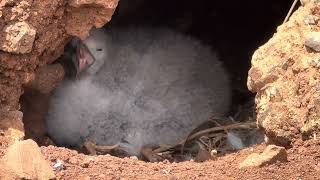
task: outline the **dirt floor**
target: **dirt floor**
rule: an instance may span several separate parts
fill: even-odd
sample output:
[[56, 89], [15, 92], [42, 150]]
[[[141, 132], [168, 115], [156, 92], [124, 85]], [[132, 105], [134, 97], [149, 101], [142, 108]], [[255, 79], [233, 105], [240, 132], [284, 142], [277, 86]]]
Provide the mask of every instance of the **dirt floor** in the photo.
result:
[[287, 150], [288, 156], [288, 162], [280, 163], [280, 162], [259, 168], [238, 169], [238, 166], [248, 155], [254, 152], [262, 152], [266, 145], [259, 145], [253, 148], [250, 148], [209, 161], [201, 163], [192, 162], [172, 163], [167, 162], [151, 163], [142, 162], [134, 158], [119, 158], [108, 155], [100, 156], [88, 156], [83, 154], [79, 154], [75, 151], [64, 148], [58, 148], [53, 146], [45, 147], [41, 147], [42, 151], [46, 158], [53, 166], [58, 158], [63, 161], [64, 169], [56, 172], [56, 179], [146, 179], [168, 179], [172, 180], [177, 179], [320, 179], [320, 140], [311, 140], [303, 142], [303, 141], [296, 142], [293, 147]]

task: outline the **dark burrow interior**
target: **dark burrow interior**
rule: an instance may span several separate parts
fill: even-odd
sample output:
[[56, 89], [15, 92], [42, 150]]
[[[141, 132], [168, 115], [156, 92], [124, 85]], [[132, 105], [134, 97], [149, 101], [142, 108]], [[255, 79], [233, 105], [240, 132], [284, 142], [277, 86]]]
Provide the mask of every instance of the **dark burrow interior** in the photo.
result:
[[[254, 118], [254, 94], [248, 91], [246, 84], [247, 74], [250, 67], [250, 61], [253, 54], [256, 49], [270, 39], [278, 26], [282, 23], [291, 5], [291, 1], [262, 0], [258, 1], [245, 0], [241, 1], [220, 1], [204, 0], [196, 2], [192, 0], [155, 0], [151, 1], [141, 0], [120, 0], [119, 5], [114, 14], [111, 21], [103, 28], [136, 26], [159, 27], [168, 27], [175, 30], [196, 38], [216, 51], [230, 75], [232, 86], [232, 110], [229, 115], [233, 117], [238, 113], [240, 107], [247, 105], [247, 110]], [[31, 138], [37, 141], [41, 145], [47, 145], [52, 143], [46, 132], [43, 118], [46, 112], [41, 111], [37, 111], [37, 108], [46, 109], [48, 100], [50, 95], [46, 95], [26, 89], [24, 94], [21, 99], [22, 110], [24, 114], [24, 122], [26, 134], [26, 138]], [[30, 99], [36, 103], [33, 108], [26, 108], [26, 101], [30, 101]]]

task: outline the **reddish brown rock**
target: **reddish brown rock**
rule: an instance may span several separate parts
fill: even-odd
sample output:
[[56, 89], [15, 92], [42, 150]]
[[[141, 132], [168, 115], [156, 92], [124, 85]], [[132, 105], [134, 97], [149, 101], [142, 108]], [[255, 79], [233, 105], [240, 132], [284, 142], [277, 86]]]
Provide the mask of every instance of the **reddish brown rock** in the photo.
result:
[[26, 22], [19, 22], [5, 26], [3, 32], [0, 37], [0, 49], [7, 52], [16, 53], [20, 53], [22, 54], [31, 52], [35, 38], [36, 32], [36, 30]]
[[[97, 1], [73, 1], [69, 3], [64, 0], [52, 0], [34, 1], [28, 0], [16, 1], [6, 0], [0, 2], [0, 26], [5, 28], [1, 28], [0, 36], [4, 39], [9, 36], [11, 40], [0, 43], [4, 50], [8, 52], [12, 52], [23, 53], [28, 52], [28, 54], [12, 54], [1, 51], [0, 54], [0, 109], [15, 110], [19, 109], [19, 98], [23, 92], [22, 85], [28, 83], [35, 76], [34, 72], [36, 68], [52, 62], [62, 54], [64, 46], [70, 38], [71, 35], [85, 37], [89, 30], [93, 26], [100, 27], [109, 21], [119, 0]], [[24, 29], [27, 25], [31, 28]], [[16, 29], [15, 34], [11, 29]], [[36, 32], [36, 36], [34, 38], [34, 32]], [[4, 31], [9, 28], [8, 32]]]
[[[43, 94], [51, 91], [62, 78], [63, 74], [60, 69], [43, 69], [44, 65], [51, 63], [59, 57], [63, 52], [65, 45], [72, 35], [82, 37], [84, 37], [92, 26], [100, 27], [109, 21], [119, 0], [110, 0], [104, 1], [100, 0], [92, 1], [76, 1], [54, 0], [43, 0], [39, 1], [25, 0], [18, 1], [8, 0], [4, 0], [0, 2], [0, 97], [0, 124], [21, 124], [22, 128], [21, 118], [15, 121], [7, 117], [7, 112], [15, 112], [20, 109], [19, 98], [28, 89], [36, 89]], [[44, 115], [45, 101], [48, 95], [44, 95], [42, 99], [38, 95], [36, 96], [40, 101], [31, 102], [28, 107], [31, 112], [24, 117], [28, 128], [33, 126], [35, 123], [29, 119], [34, 119], [40, 122], [42, 118], [34, 118], [35, 114]], [[19, 138], [23, 137], [23, 128], [19, 131], [11, 131], [15, 128], [6, 127], [10, 131], [10, 135], [16, 133]], [[32, 133], [36, 135], [43, 133], [43, 123], [41, 123], [40, 128], [35, 127]], [[22, 88], [27, 85], [27, 89]], [[1, 136], [1, 138], [6, 138], [6, 136]], [[31, 110], [38, 111], [40, 109], [38, 113]], [[34, 72], [38, 69], [38, 73]], [[7, 143], [7, 140], [2, 141]], [[55, 76], [55, 78], [49, 78]]]
[[26, 140], [24, 141], [20, 141], [15, 143], [8, 148], [7, 154], [3, 157], [1, 161], [4, 167], [17, 176], [21, 179], [33, 179], [46, 180], [55, 178], [55, 176], [52, 168], [49, 164], [44, 158], [38, 145], [32, 140]]
[[27, 87], [40, 92], [41, 93], [45, 94], [49, 94], [52, 90], [58, 86], [59, 82], [61, 82], [64, 77], [64, 71], [63, 67], [59, 64], [53, 64], [51, 65], [45, 66], [38, 69], [35, 74], [34, 80], [30, 81], [30, 83], [26, 84]]
[[[77, 36], [83, 39], [88, 36], [88, 32], [92, 26], [98, 27], [96, 28], [102, 27], [105, 23], [110, 21], [115, 9], [118, 4], [118, 0], [71, 0], [70, 2], [69, 0], [70, 10], [67, 14], [67, 24], [66, 29], [68, 34]], [[87, 15], [90, 14], [90, 16]]]
[[320, 118], [320, 114], [317, 107], [317, 102], [320, 97], [320, 78], [320, 73], [318, 64], [319, 54], [305, 46], [306, 39], [314, 32], [320, 32], [320, 27], [318, 23], [310, 24], [305, 24], [305, 17], [310, 16], [319, 17], [320, 10], [317, 4], [312, 1], [299, 8], [292, 16], [288, 22], [278, 27], [277, 31], [269, 41], [255, 52], [252, 58], [252, 66], [249, 72], [248, 80], [247, 84], [249, 89], [254, 92], [257, 92], [256, 101], [257, 120], [258, 126], [264, 129], [268, 137], [274, 142], [286, 145], [298, 138], [301, 137], [301, 132], [310, 137], [319, 132]]
[[24, 135], [24, 129], [22, 121], [23, 114], [19, 111], [10, 111], [0, 110], [0, 130], [3, 136], [7, 137], [10, 142], [12, 142], [23, 139]]
[[239, 168], [256, 167], [260, 167], [267, 164], [271, 164], [277, 161], [284, 162], [288, 161], [287, 160], [287, 154], [285, 149], [286, 148], [273, 145], [270, 145], [265, 148], [265, 150], [260, 154], [254, 153], [250, 155], [243, 161], [239, 164]]

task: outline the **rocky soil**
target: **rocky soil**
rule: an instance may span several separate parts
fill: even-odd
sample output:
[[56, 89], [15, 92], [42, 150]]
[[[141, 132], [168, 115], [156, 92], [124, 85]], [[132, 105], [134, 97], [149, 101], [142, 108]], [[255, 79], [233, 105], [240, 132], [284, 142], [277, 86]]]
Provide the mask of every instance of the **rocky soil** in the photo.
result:
[[309, 141], [304, 143], [297, 142], [295, 147], [287, 151], [288, 155], [288, 162], [277, 162], [268, 166], [244, 168], [242, 169], [238, 166], [250, 154], [254, 152], [262, 152], [266, 145], [261, 145], [251, 148], [206, 162], [200, 163], [193, 162], [173, 163], [164, 162], [156, 163], [149, 163], [138, 161], [133, 158], [126, 158], [122, 159], [109, 156], [100, 156], [90, 157], [82, 154], [78, 154], [74, 151], [63, 148], [56, 148], [51, 146], [47, 147], [42, 147], [42, 151], [53, 166], [58, 158], [62, 160], [65, 167], [60, 171], [56, 171], [56, 177], [59, 179], [171, 179], [169, 180], [178, 179], [319, 179], [320, 175], [320, 164], [319, 141]]
[[[136, 157], [122, 158], [113, 157], [109, 155], [87, 156], [89, 155], [80, 154], [73, 150], [51, 146], [39, 148], [32, 140], [18, 142], [11, 146], [8, 150], [6, 146], [0, 146], [1, 153], [0, 174], [0, 179], [18, 179], [22, 178], [29, 179], [47, 179], [51, 178], [62, 179], [160, 179], [319, 179], [320, 175], [320, 155], [319, 151], [320, 144], [320, 140], [313, 140], [303, 141], [299, 140], [294, 143], [292, 148], [286, 150], [274, 151], [264, 144], [249, 148], [204, 162], [200, 163], [190, 161], [179, 163], [170, 163], [166, 161], [157, 163], [149, 163], [137, 160]], [[249, 163], [249, 166], [243, 166], [253, 154], [259, 154], [261, 158], [265, 159], [271, 156], [276, 157], [274, 160], [265, 160], [265, 164], [255, 164]], [[275, 156], [274, 152], [279, 152], [283, 152]], [[267, 148], [269, 152], [266, 153]]]

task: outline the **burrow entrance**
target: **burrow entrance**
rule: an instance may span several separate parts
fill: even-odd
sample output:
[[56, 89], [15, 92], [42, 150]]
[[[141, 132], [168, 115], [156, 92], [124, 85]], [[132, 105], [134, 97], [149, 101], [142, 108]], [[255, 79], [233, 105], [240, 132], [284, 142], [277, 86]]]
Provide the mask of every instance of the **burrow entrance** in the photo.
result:
[[[250, 67], [250, 60], [252, 55], [255, 50], [269, 39], [284, 19], [291, 5], [291, 1], [271, 1], [265, 0], [253, 2], [248, 0], [231, 2], [225, 1], [216, 1], [204, 0], [200, 3], [196, 3], [191, 0], [181, 1], [159, 0], [155, 1], [133, 0], [121, 0], [118, 7], [113, 16], [112, 21], [103, 27], [107, 29], [132, 26], [145, 27], [154, 27], [152, 28], [166, 27], [198, 39], [203, 43], [209, 46], [218, 53], [219, 58], [228, 72], [232, 83], [232, 107], [229, 113], [229, 119], [239, 122], [244, 122], [250, 119], [254, 119], [254, 95], [248, 91], [246, 86], [247, 74]], [[24, 122], [26, 134], [26, 138], [31, 138], [37, 141], [41, 145], [54, 144], [49, 136], [45, 127], [44, 119], [50, 94], [42, 94], [33, 90], [25, 89], [25, 92], [21, 99], [22, 109], [24, 116]], [[216, 122], [211, 122], [200, 128], [204, 129], [218, 126]], [[258, 136], [255, 132], [251, 136]], [[217, 123], [222, 126], [220, 121]]]

